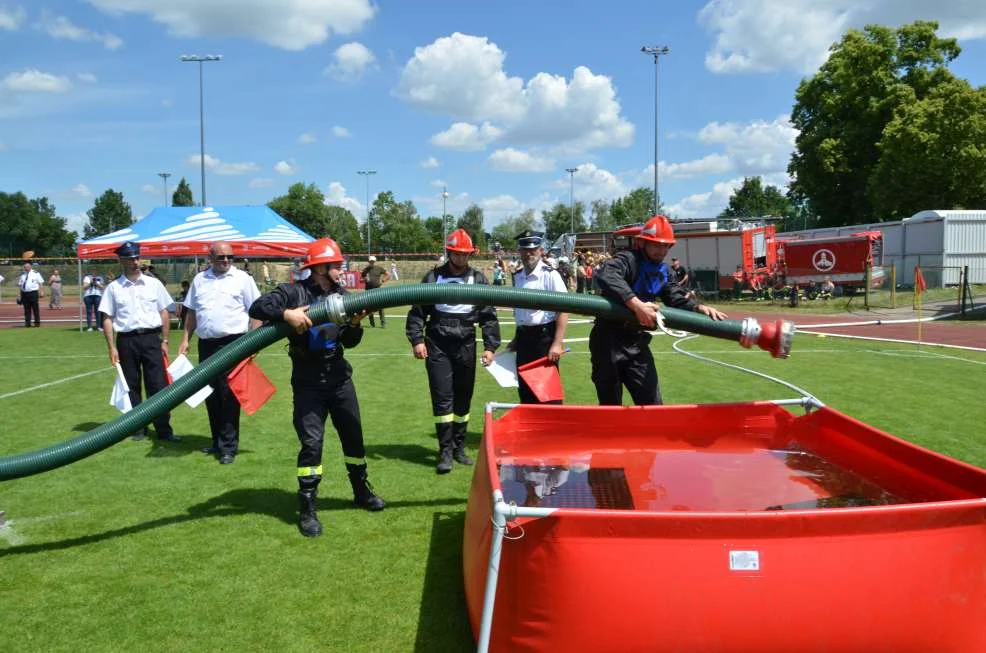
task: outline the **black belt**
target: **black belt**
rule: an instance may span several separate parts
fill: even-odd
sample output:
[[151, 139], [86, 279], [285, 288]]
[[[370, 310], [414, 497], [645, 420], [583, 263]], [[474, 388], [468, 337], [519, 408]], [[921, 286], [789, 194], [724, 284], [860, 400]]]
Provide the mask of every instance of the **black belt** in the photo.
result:
[[556, 326], [556, 322], [554, 321], [548, 323], [537, 325], [517, 325], [517, 332], [523, 332], [538, 333], [543, 332]]
[[158, 327], [156, 328], [140, 328], [125, 332], [121, 332], [117, 335], [120, 337], [136, 336], [157, 333], [162, 333], [162, 327]]
[[200, 342], [216, 342], [231, 341], [241, 337], [245, 333], [241, 333], [237, 334], [232, 334], [221, 336], [214, 338], [199, 338]]

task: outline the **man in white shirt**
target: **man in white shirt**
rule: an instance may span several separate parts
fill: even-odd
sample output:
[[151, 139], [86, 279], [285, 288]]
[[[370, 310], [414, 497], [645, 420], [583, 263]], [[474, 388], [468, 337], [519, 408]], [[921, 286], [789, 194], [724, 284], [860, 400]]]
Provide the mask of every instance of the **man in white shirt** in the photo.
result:
[[[515, 308], [516, 334], [508, 348], [516, 353], [516, 363], [518, 367], [547, 356], [550, 361], [557, 364], [563, 352], [563, 343], [568, 317], [566, 313]], [[567, 292], [567, 287], [559, 273], [543, 262], [543, 233], [526, 230], [515, 238], [521, 257], [522, 267], [513, 275], [513, 285], [518, 288], [560, 292]], [[520, 403], [540, 403], [523, 378], [518, 378]], [[561, 404], [558, 400], [546, 403]]]
[[96, 331], [95, 327], [99, 325], [98, 312], [98, 308], [104, 287], [104, 283], [103, 278], [95, 273], [95, 271], [90, 271], [83, 279], [83, 299], [85, 307], [87, 331]]
[[[149, 398], [167, 386], [164, 359], [168, 352], [168, 340], [170, 328], [170, 317], [167, 309], [174, 302], [161, 282], [155, 278], [141, 274], [139, 267], [140, 248], [136, 242], [126, 241], [116, 251], [122, 272], [121, 276], [109, 283], [101, 297], [98, 309], [104, 316], [102, 324], [108, 347], [111, 365], [120, 364], [130, 390], [131, 405], [135, 407], [141, 403], [141, 377]], [[165, 413], [153, 421], [158, 439], [174, 442], [182, 440], [172, 431], [169, 413]], [[144, 433], [142, 429], [133, 435], [133, 439], [143, 439]]]
[[25, 325], [26, 328], [30, 327], [32, 315], [35, 328], [40, 326], [39, 298], [44, 298], [44, 278], [37, 271], [33, 270], [31, 262], [24, 262], [23, 271], [19, 277], [18, 284], [20, 291], [20, 302], [23, 308]]
[[[233, 250], [231, 244], [224, 242], [212, 243], [209, 251], [210, 267], [195, 276], [183, 302], [186, 312], [183, 337], [179, 349], [179, 355], [187, 353], [193, 331], [199, 337], [199, 364], [252, 329], [260, 325], [260, 321], [249, 318], [248, 309], [261, 294], [254, 280], [246, 271], [233, 267]], [[240, 404], [229, 387], [226, 373], [221, 373], [209, 382], [213, 390], [206, 402], [213, 444], [202, 452], [217, 455], [221, 464], [232, 464], [238, 451]]]

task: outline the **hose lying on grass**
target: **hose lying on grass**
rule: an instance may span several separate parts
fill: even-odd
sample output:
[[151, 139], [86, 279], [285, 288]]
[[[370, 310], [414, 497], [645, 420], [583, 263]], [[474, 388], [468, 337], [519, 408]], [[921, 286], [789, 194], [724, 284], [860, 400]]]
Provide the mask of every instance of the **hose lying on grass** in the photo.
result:
[[[39, 450], [0, 457], [0, 480], [8, 480], [49, 471], [92, 455], [124, 439], [162, 414], [171, 410], [207, 384], [215, 376], [229, 372], [238, 362], [288, 335], [290, 328], [286, 323], [258, 328], [219, 351], [182, 378], [121, 416], [86, 433]], [[342, 323], [348, 316], [367, 311], [413, 304], [473, 304], [506, 306], [590, 315], [625, 321], [635, 321], [634, 314], [621, 304], [596, 296], [531, 290], [499, 286], [455, 284], [415, 284], [373, 290], [358, 294], [333, 295], [309, 308], [308, 314], [314, 324], [329, 322]], [[776, 357], [786, 357], [790, 350], [793, 326], [790, 322], [779, 321], [762, 325], [753, 319], [715, 321], [699, 313], [669, 308], [661, 308], [665, 327], [735, 341], [748, 348], [755, 344]]]

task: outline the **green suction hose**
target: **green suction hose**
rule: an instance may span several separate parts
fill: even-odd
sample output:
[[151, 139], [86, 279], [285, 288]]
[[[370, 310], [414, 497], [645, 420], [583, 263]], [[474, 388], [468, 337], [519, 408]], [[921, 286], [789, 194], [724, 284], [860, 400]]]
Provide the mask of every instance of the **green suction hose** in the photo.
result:
[[[228, 373], [238, 362], [289, 334], [291, 328], [283, 322], [254, 330], [218, 352], [177, 381], [125, 414], [84, 434], [36, 451], [0, 457], [0, 481], [38, 474], [72, 463], [106, 449], [175, 407], [207, 384], [215, 375]], [[625, 321], [635, 321], [633, 314], [622, 305], [600, 297], [484, 285], [448, 284], [414, 284], [372, 290], [360, 294], [334, 295], [310, 307], [308, 313], [314, 325], [330, 321], [341, 323], [349, 316], [360, 312], [413, 304], [477, 304], [530, 308], [597, 316]], [[698, 313], [667, 308], [661, 308], [666, 327], [736, 341], [747, 347], [756, 344], [777, 356], [786, 356], [789, 351], [793, 329], [789, 323], [759, 325], [754, 319], [714, 321]]]

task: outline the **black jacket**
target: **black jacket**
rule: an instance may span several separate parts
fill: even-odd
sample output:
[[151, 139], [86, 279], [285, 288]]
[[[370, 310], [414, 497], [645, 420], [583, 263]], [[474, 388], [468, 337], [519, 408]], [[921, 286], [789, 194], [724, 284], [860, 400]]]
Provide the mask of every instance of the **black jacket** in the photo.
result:
[[[622, 250], [612, 258], [602, 263], [594, 272], [593, 281], [600, 290], [602, 296], [623, 304], [638, 294], [633, 290], [637, 282], [643, 254], [637, 250]], [[670, 279], [660, 289], [656, 297], [666, 306], [687, 310], [694, 310], [697, 305], [693, 300], [689, 299], [685, 290], [675, 283], [671, 283]], [[640, 330], [640, 325], [635, 322], [623, 324], [621, 328]], [[597, 324], [609, 324], [619, 328], [619, 323], [598, 319]], [[654, 301], [649, 297], [639, 297], [643, 302]]]
[[[408, 314], [406, 322], [406, 335], [412, 346], [425, 342], [425, 335], [461, 339], [475, 339], [475, 325], [481, 326], [484, 346], [484, 350], [496, 351], [501, 342], [499, 324], [494, 307], [474, 305], [469, 313], [465, 314], [444, 313], [438, 310], [435, 305], [413, 305]], [[463, 275], [454, 275], [448, 262], [429, 271], [422, 279], [422, 283], [435, 283], [440, 275], [446, 278], [458, 276], [466, 280], [472, 274], [474, 284], [489, 284], [482, 272], [469, 267]]]
[[[283, 315], [286, 309], [309, 305], [325, 299], [328, 295], [335, 294], [345, 295], [348, 291], [343, 287], [337, 285], [325, 291], [310, 277], [294, 284], [281, 284], [271, 292], [260, 297], [250, 306], [249, 317], [271, 323], [284, 322]], [[337, 344], [333, 351], [309, 352], [309, 332], [300, 334], [292, 332], [288, 337], [291, 357], [294, 363], [315, 363], [331, 367], [336, 362], [343, 361], [344, 348], [352, 348], [359, 344], [363, 336], [362, 326], [334, 325], [324, 325], [325, 330]]]

